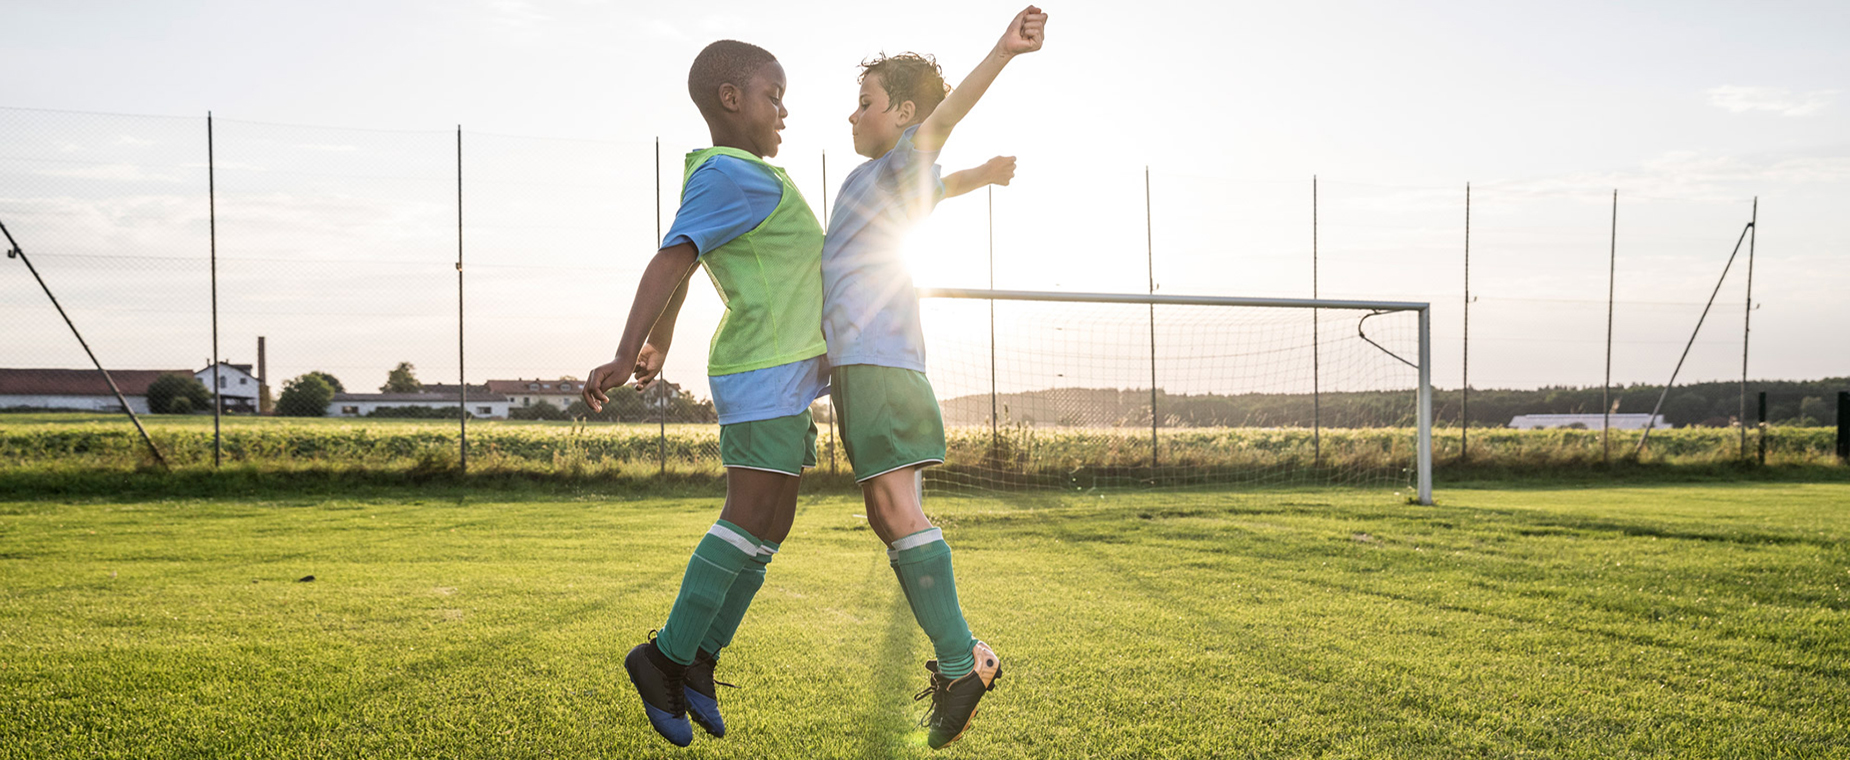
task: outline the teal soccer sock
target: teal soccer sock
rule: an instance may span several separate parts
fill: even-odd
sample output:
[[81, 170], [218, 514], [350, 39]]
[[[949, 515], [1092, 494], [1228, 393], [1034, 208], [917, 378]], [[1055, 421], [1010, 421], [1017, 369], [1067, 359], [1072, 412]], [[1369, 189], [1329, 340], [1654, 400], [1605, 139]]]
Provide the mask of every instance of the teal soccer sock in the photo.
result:
[[725, 599], [701, 643], [701, 649], [714, 655], [730, 644], [755, 595], [764, 583], [767, 569], [780, 545], [775, 542], [761, 541], [759, 550], [738, 574], [728, 591]]
[[949, 545], [944, 542], [940, 528], [931, 528], [894, 541], [888, 555], [917, 622], [932, 642], [940, 673], [952, 679], [968, 674], [975, 666], [972, 648], [975, 644], [959, 605]]
[[703, 537], [690, 558], [682, 584], [667, 621], [660, 630], [656, 640], [657, 647], [672, 661], [685, 665], [693, 662], [698, 649], [724, 604], [730, 589], [742, 571], [757, 555], [761, 542], [743, 529], [721, 519]]

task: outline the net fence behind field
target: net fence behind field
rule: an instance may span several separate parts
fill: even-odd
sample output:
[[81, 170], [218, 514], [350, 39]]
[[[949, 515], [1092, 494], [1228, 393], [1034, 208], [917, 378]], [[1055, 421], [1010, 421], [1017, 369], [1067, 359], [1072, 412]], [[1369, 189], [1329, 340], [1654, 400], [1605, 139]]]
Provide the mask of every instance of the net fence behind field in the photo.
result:
[[[283, 446], [245, 422], [314, 417], [373, 428], [381, 450], [457, 466], [463, 455], [539, 469], [591, 466], [714, 474], [721, 472], [703, 345], [724, 310], [704, 278], [696, 277], [659, 390], [616, 392], [609, 408], [594, 414], [578, 399], [589, 368], [610, 358], [638, 277], [676, 210], [685, 146], [638, 140], [568, 140], [486, 134], [463, 130], [395, 131], [260, 123], [209, 117], [167, 117], [0, 108], [0, 215], [136, 413], [150, 414], [155, 441], [170, 440], [178, 463], [196, 462], [198, 421], [219, 406], [231, 421], [213, 441], [226, 462], [381, 461], [358, 445]], [[951, 461], [931, 482], [939, 488], [1141, 487], [1195, 483], [1404, 483], [1408, 369], [1359, 337], [1360, 315], [1335, 311], [1263, 316], [1177, 307], [1119, 308], [997, 306], [993, 364], [986, 305], [956, 304], [931, 315], [932, 372], [951, 428]], [[1572, 366], [1588, 387], [1526, 391], [1469, 390], [1470, 448], [1462, 446], [1466, 395], [1456, 387], [1435, 394], [1436, 454], [1441, 462], [1533, 458], [1533, 436], [1477, 434], [1531, 412], [1578, 414], [1577, 427], [1601, 424], [1602, 409], [1642, 416], [1662, 395], [1667, 424], [1713, 428], [1756, 423], [1747, 388], [1713, 382], [1600, 388], [1596, 347], [1605, 331], [1607, 205], [1538, 200], [1492, 190], [1478, 233], [1518, 255], [1482, 263], [1477, 278], [1535, 286], [1537, 298], [1487, 298], [1474, 314], [1474, 348], [1534, 344], [1536, 353], [1477, 364], [1531, 372]], [[994, 256], [994, 244], [1026, 251], [1044, 229], [990, 222], [992, 270], [1019, 287], [1149, 290], [1217, 295], [1304, 295], [1304, 234], [1316, 246], [1316, 180], [1297, 198], [1288, 184], [1156, 172], [1156, 224], [1102, 223], [1066, 231], [1071, 267], [1038, 267], [1038, 254]], [[1441, 366], [1452, 364], [1456, 305], [1408, 255], [1439, 256], [1458, 221], [1450, 191], [1323, 182], [1323, 292], [1431, 300]], [[8, 259], [0, 268], [0, 410], [109, 412], [121, 407], [32, 276]], [[921, 284], [961, 285], [975, 280], [985, 220], [975, 205], [946, 204], [914, 241]], [[1843, 379], [1765, 384], [1773, 426], [1831, 425]], [[1618, 300], [1619, 334], [1647, 335], [1649, 351], [1682, 350], [1691, 303]], [[1080, 179], [1050, 165], [1003, 197], [1022, 211], [1047, 200], [1031, 188]], [[1405, 314], [1367, 319], [1369, 337], [1404, 358]], [[1734, 340], [1704, 335], [1691, 363], [1739, 368]], [[1241, 244], [1238, 280], [1218, 276], [1229, 260], [1221, 234], [1229, 219], [1258, 236]], [[849, 472], [832, 424], [820, 424], [820, 465], [825, 474]], [[1752, 458], [1758, 442], [1691, 434], [1718, 457]], [[1151, 199], [1148, 172], [1139, 198], [1129, 173], [1097, 202], [1113, 207]], [[818, 211], [827, 187], [794, 155], [785, 161]], [[1587, 460], [1581, 435], [1562, 433], [1549, 460]], [[1583, 268], [1599, 272], [1598, 289], [1552, 301]], [[1152, 240], [1169, 252], [1149, 259], [1101, 254]], [[1594, 458], [1603, 462], [1627, 452], [1617, 428]], [[1700, 239], [1664, 222], [1654, 246]], [[1614, 366], [1663, 360], [1632, 343]], [[495, 425], [542, 427], [524, 436], [496, 436]], [[1310, 230], [1280, 222], [1296, 210], [1309, 212]], [[1549, 222], [1541, 233], [1516, 225], [1518, 215]], [[1523, 233], [1526, 247], [1496, 239]], [[1802, 459], [1834, 461], [1831, 449]]]
[[927, 487], [940, 491], [1325, 484], [1394, 488], [1412, 483], [1417, 450], [1419, 337], [1417, 312], [1125, 303], [1080, 303], [930, 298], [923, 313], [930, 344], [930, 377], [942, 403], [949, 445], [946, 464], [927, 473]]

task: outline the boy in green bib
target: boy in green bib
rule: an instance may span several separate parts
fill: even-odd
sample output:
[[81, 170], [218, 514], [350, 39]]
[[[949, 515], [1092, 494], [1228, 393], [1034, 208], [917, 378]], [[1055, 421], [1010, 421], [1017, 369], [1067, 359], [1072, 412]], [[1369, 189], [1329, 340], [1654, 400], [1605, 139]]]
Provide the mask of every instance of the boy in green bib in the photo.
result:
[[608, 401], [606, 392], [632, 380], [645, 389], [659, 377], [691, 273], [703, 265], [726, 307], [709, 347], [708, 374], [721, 429], [721, 455], [727, 470], [727, 496], [719, 518], [695, 548], [669, 616], [656, 637], [631, 649], [624, 662], [652, 727], [671, 743], [685, 747], [693, 740], [689, 717], [716, 738], [726, 732], [714, 691], [714, 670], [721, 650], [729, 644], [793, 520], [802, 469], [814, 466], [816, 430], [807, 407], [828, 388], [826, 349], [821, 329], [821, 225], [783, 170], [762, 161], [777, 154], [784, 117], [785, 72], [773, 55], [756, 46], [730, 40], [713, 43], [697, 55], [689, 74], [689, 93], [709, 126], [714, 146], [687, 155], [681, 207], [672, 227], [643, 274], [613, 361], [591, 370], [583, 398], [595, 411]]
[[934, 60], [910, 53], [865, 62], [856, 108], [850, 115], [856, 151], [870, 160], [850, 172], [837, 197], [823, 252], [824, 326], [833, 373], [833, 394], [845, 448], [862, 489], [871, 526], [882, 542], [917, 622], [931, 640], [937, 658], [929, 663], [931, 708], [927, 718], [928, 744], [935, 749], [957, 739], [968, 726], [979, 702], [1001, 674], [1000, 659], [988, 645], [973, 638], [959, 604], [949, 545], [922, 513], [922, 468], [943, 462], [946, 447], [941, 413], [928, 380], [917, 295], [902, 255], [904, 237], [941, 200], [991, 184], [1008, 184], [1014, 174], [1015, 159], [1001, 156], [973, 169], [939, 177], [938, 151], [1010, 59], [1041, 49], [1047, 15], [1031, 5], [1016, 16], [995, 47], [955, 91], [949, 91]]

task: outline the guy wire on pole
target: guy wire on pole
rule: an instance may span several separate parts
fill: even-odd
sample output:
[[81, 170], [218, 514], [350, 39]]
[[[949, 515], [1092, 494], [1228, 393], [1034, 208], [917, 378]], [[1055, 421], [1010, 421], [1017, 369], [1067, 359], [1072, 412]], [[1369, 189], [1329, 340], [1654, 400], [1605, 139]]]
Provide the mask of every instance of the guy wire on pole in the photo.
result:
[[113, 379], [102, 365], [70, 318], [4, 224], [0, 221], [0, 235], [4, 235], [8, 243], [7, 258], [19, 258], [24, 263], [81, 345], [133, 424], [152, 456], [164, 469], [170, 465], [151, 438]]

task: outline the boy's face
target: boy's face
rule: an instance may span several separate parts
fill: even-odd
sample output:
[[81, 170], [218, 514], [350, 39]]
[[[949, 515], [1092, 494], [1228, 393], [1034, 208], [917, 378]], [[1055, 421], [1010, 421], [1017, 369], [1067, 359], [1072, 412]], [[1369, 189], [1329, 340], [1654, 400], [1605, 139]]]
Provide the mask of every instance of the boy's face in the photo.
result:
[[910, 101], [905, 101], [893, 108], [878, 74], [867, 74], [862, 81], [855, 110], [849, 115], [856, 153], [868, 158], [877, 158], [887, 153], [896, 145], [905, 128], [909, 127], [916, 106]]
[[752, 152], [766, 158], [776, 156], [781, 142], [781, 130], [785, 127], [784, 120], [789, 114], [782, 101], [786, 88], [786, 77], [780, 63], [773, 61], [759, 68], [741, 93], [738, 111], [738, 124], [741, 128], [742, 138], [752, 146]]

